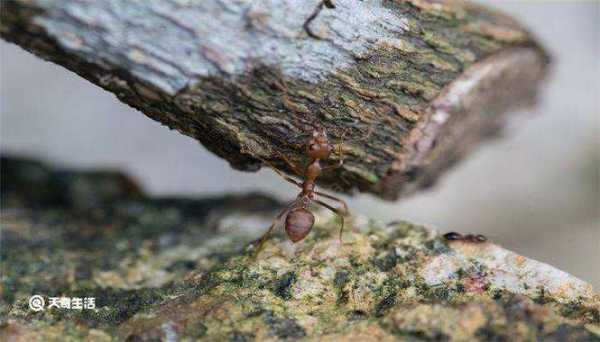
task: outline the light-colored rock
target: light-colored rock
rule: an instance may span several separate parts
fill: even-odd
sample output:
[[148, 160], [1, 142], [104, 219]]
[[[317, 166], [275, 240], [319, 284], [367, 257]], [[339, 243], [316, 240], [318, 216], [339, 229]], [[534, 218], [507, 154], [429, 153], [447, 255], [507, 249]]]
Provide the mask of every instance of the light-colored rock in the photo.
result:
[[[277, 202], [256, 194], [199, 200], [179, 199], [152, 199], [138, 194], [102, 202], [84, 215], [68, 201], [62, 206], [35, 205], [37, 196], [23, 192], [4, 192], [2, 200], [12, 206], [2, 217], [2, 258], [0, 340], [179, 340], [263, 340], [388, 341], [401, 339], [452, 340], [586, 340], [600, 338], [600, 298], [587, 283], [548, 265], [518, 255], [490, 242], [476, 243], [449, 241], [432, 230], [405, 222], [386, 225], [358, 214], [348, 217], [342, 244], [338, 239], [339, 220], [328, 213], [317, 211], [316, 226], [305, 240], [294, 245], [278, 231], [257, 255], [247, 248], [248, 242], [258, 237], [258, 228], [269, 224], [278, 206]], [[35, 312], [28, 308], [28, 299], [35, 294], [50, 297], [95, 297], [96, 309], [73, 310], [53, 308]], [[87, 197], [96, 193], [93, 182], [83, 187]], [[101, 187], [112, 178], [96, 184]]]

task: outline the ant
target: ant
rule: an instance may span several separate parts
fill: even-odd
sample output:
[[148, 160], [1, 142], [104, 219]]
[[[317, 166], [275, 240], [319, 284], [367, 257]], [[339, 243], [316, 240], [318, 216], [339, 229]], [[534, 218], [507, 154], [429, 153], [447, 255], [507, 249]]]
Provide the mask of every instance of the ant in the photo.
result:
[[460, 241], [472, 243], [482, 243], [487, 241], [487, 239], [484, 235], [478, 234], [471, 234], [463, 235], [459, 233], [455, 232], [450, 232], [443, 235], [444, 238], [449, 241]]
[[[267, 164], [279, 175], [284, 179], [300, 188], [301, 190], [297, 197], [280, 212], [275, 218], [264, 235], [258, 240], [256, 251], [260, 251], [264, 243], [277, 223], [283, 216], [287, 214], [285, 221], [285, 231], [290, 240], [295, 243], [304, 239], [310, 232], [313, 227], [315, 220], [313, 213], [309, 209], [309, 205], [313, 202], [326, 208], [336, 214], [341, 219], [341, 225], [339, 233], [339, 239], [342, 240], [342, 235], [344, 227], [344, 217], [348, 212], [348, 207], [345, 201], [336, 197], [316, 190], [316, 180], [323, 171], [340, 167], [343, 165], [343, 154], [342, 150], [343, 140], [346, 130], [342, 135], [338, 151], [340, 157], [339, 162], [334, 165], [322, 166], [321, 161], [328, 159], [334, 150], [334, 146], [329, 141], [325, 129], [321, 131], [315, 129], [312, 134], [311, 138], [306, 145], [305, 155], [311, 160], [302, 172], [283, 155], [280, 155], [297, 176], [304, 178], [301, 183], [287, 176], [268, 161], [258, 158]], [[336, 201], [342, 205], [344, 214], [340, 214], [340, 209], [335, 208], [324, 202], [316, 198], [316, 195]]]

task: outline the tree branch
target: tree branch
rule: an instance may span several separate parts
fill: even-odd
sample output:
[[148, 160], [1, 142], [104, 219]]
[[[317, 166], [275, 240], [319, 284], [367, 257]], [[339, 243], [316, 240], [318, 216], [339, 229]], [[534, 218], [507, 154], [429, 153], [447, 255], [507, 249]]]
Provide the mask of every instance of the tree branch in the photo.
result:
[[260, 164], [257, 157], [270, 160], [287, 172], [291, 172], [279, 155], [286, 155], [296, 164], [303, 164], [304, 135], [316, 127], [324, 127], [333, 139], [338, 138], [345, 129], [349, 131], [344, 149], [346, 157], [343, 167], [323, 175], [320, 185], [346, 192], [356, 190], [370, 192], [387, 199], [394, 199], [431, 185], [442, 172], [501, 126], [507, 112], [523, 104], [531, 104], [548, 62], [547, 56], [527, 32], [510, 18], [475, 5], [451, 1], [438, 3], [419, 0], [405, 1], [335, 1], [335, 8], [324, 7], [310, 23], [311, 36], [302, 28], [320, 1], [236, 1], [210, 0], [184, 4], [176, 0], [154, 1], [76, 1], [2, 0], [0, 31], [2, 38], [69, 69], [116, 95], [121, 100], [167, 126], [202, 142], [208, 149], [229, 161], [234, 168], [256, 171]]

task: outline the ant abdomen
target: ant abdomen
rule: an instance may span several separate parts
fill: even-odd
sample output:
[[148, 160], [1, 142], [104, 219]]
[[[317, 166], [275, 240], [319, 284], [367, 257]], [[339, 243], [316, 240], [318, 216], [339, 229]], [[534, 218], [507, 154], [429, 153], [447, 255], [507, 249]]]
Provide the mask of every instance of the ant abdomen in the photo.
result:
[[286, 218], [285, 223], [285, 229], [286, 233], [292, 242], [297, 242], [305, 238], [309, 233], [314, 225], [315, 219], [314, 215], [306, 209], [302, 208], [298, 208], [290, 211]]
[[443, 235], [443, 236], [446, 240], [451, 241], [463, 240], [463, 236], [460, 234], [456, 232], [449, 232]]

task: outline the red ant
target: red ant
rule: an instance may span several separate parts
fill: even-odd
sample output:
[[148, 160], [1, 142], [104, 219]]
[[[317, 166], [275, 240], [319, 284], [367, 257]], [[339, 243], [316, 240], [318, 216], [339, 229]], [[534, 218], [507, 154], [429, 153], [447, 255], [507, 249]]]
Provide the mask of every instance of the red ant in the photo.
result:
[[471, 234], [463, 235], [459, 233], [455, 232], [450, 232], [443, 235], [444, 238], [449, 241], [460, 241], [472, 243], [482, 243], [487, 241], [487, 239], [484, 235], [478, 234]]
[[[344, 225], [344, 217], [348, 212], [348, 207], [345, 201], [331, 195], [324, 193], [315, 190], [316, 186], [315, 181], [324, 170], [337, 168], [343, 165], [343, 154], [342, 150], [343, 138], [346, 132], [342, 136], [342, 142], [339, 146], [339, 152], [340, 158], [337, 164], [324, 167], [321, 165], [321, 161], [328, 159], [335, 148], [329, 141], [325, 130], [322, 131], [314, 130], [311, 138], [306, 145], [305, 153], [311, 160], [303, 171], [300, 170], [285, 157], [281, 155], [282, 158], [294, 172], [298, 176], [303, 178], [303, 182], [301, 183], [286, 175], [275, 167], [270, 162], [260, 159], [267, 164], [278, 174], [287, 181], [299, 187], [301, 190], [296, 199], [286, 206], [276, 217], [266, 232], [258, 241], [256, 249], [257, 252], [261, 250], [262, 246], [277, 223], [283, 216], [287, 214], [285, 221], [285, 231], [290, 240], [295, 243], [304, 239], [309, 233], [313, 227], [315, 219], [314, 215], [309, 209], [309, 205], [313, 202], [318, 204], [328, 209], [340, 217], [341, 223], [339, 234], [339, 238], [341, 242]], [[318, 195], [336, 201], [342, 205], [344, 212], [340, 215], [340, 210], [335, 208], [324, 202], [315, 198]]]

